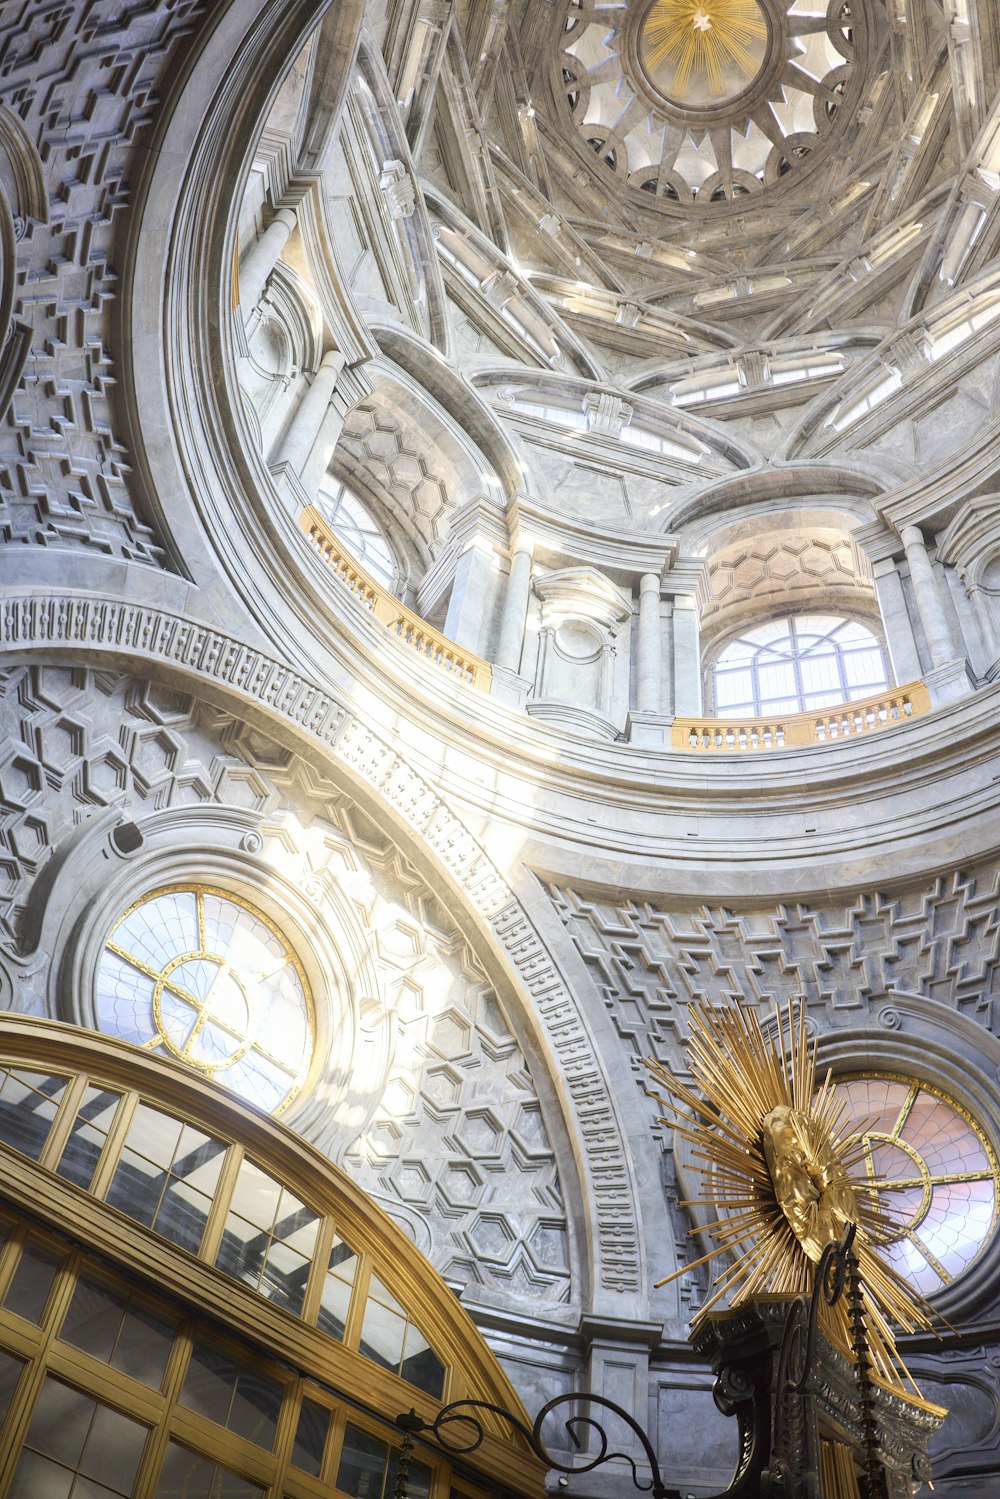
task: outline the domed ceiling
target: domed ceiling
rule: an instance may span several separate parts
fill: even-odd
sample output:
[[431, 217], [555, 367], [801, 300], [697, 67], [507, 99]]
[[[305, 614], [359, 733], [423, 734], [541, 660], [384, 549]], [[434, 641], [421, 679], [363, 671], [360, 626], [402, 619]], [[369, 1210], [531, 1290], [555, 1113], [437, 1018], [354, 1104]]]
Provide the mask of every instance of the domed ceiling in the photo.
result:
[[557, 112], [561, 95], [574, 134], [620, 184], [648, 195], [659, 204], [713, 206], [789, 183], [817, 165], [841, 136], [865, 82], [867, 16], [862, 3], [857, 14], [842, 0], [692, 0], [623, 0], [617, 5], [568, 5], [553, 91]]

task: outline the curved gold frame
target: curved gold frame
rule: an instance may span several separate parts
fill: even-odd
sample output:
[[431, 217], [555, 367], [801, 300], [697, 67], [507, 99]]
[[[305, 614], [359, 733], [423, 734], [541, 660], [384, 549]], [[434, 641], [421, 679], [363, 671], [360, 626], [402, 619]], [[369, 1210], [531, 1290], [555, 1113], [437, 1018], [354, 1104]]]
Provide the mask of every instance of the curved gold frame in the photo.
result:
[[[530, 1425], [518, 1396], [463, 1307], [406, 1235], [347, 1175], [283, 1126], [216, 1087], [183, 1064], [141, 1052], [126, 1042], [61, 1023], [5, 1014], [0, 1020], [0, 1064], [65, 1077], [67, 1082], [37, 1161], [0, 1140], [0, 1201], [4, 1215], [23, 1220], [15, 1235], [15, 1255], [27, 1229], [73, 1245], [74, 1261], [98, 1251], [102, 1270], [124, 1286], [182, 1307], [186, 1317], [222, 1328], [221, 1341], [252, 1350], [288, 1381], [289, 1399], [316, 1398], [336, 1411], [341, 1435], [347, 1419], [393, 1445], [400, 1441], [393, 1417], [414, 1407], [430, 1420], [447, 1400], [473, 1398], [510, 1410]], [[214, 1261], [240, 1165], [247, 1156], [325, 1218], [324, 1245], [334, 1228], [360, 1255], [349, 1325], [341, 1342], [308, 1321], [282, 1308], [216, 1267]], [[227, 1153], [198, 1253], [182, 1249], [105, 1201], [135, 1108], [141, 1099], [225, 1143]], [[445, 1385], [438, 1400], [363, 1355], [357, 1347], [368, 1284], [373, 1273], [391, 1288], [446, 1366]], [[484, 1411], [485, 1438], [479, 1451], [462, 1458], [453, 1482], [473, 1495], [502, 1472], [513, 1493], [534, 1499], [544, 1488], [544, 1467], [505, 1422]], [[61, 1178], [56, 1169], [88, 1085], [106, 1087], [124, 1094], [87, 1190]], [[210, 1454], [210, 1438], [249, 1476], [297, 1499], [335, 1491], [328, 1473], [325, 1485], [288, 1470], [286, 1459], [255, 1450], [203, 1420], [186, 1416], [182, 1439]], [[126, 1400], [121, 1376], [89, 1362], [86, 1378], [48, 1363], [53, 1337], [16, 1332], [19, 1319], [0, 1310], [0, 1346], [35, 1358], [59, 1376], [130, 1414], [136, 1410], [135, 1381]], [[0, 1433], [0, 1471], [7, 1471], [31, 1417], [21, 1406]], [[435, 1467], [434, 1495], [450, 1492], [452, 1466], [448, 1458], [429, 1449], [415, 1455]], [[0, 1302], [9, 1279], [11, 1255], [0, 1257]], [[141, 1391], [152, 1423], [157, 1399]], [[318, 1285], [310, 1282], [306, 1304], [317, 1304]], [[136, 1492], [147, 1499], [156, 1491], [147, 1484]], [[325, 1272], [325, 1262], [317, 1251], [315, 1266]], [[328, 1447], [328, 1467], [338, 1454]]]
[[[155, 986], [152, 1001], [154, 1021], [158, 1023], [163, 990], [169, 988], [200, 1014], [183, 1049], [179, 1049], [161, 1024], [157, 1034], [142, 1044], [141, 1050], [150, 1050], [161, 1045], [176, 1059], [209, 1077], [237, 1062], [257, 1045], [252, 1037], [246, 1036], [232, 1055], [217, 1063], [204, 1062], [189, 1053], [189, 1048], [210, 1016], [203, 1002], [179, 984], [171, 982], [170, 975], [182, 962], [200, 960], [220, 963], [223, 972], [228, 972], [243, 992], [249, 1012], [253, 1007], [244, 980], [228, 958], [209, 951], [205, 944], [203, 906], [205, 896], [210, 895], [229, 902], [261, 922], [281, 946], [285, 958], [280, 967], [292, 966], [303, 992], [307, 1026], [310, 1039], [309, 1056], [305, 1068], [298, 1074], [288, 1073], [294, 1084], [273, 1112], [276, 1117], [283, 1113], [300, 1093], [309, 1077], [315, 1057], [316, 1017], [311, 987], [302, 963], [285, 933], [265, 912], [248, 900], [225, 887], [194, 881], [175, 881], [151, 889], [129, 904], [118, 917], [102, 943], [102, 952], [109, 951], [153, 981]], [[181, 893], [195, 895], [199, 937], [199, 948], [175, 956], [161, 969], [157, 970], [114, 942], [114, 935], [129, 916], [154, 899]], [[261, 1047], [256, 1047], [263, 1055], [287, 1072], [287, 1066]]]
[[[905, 1074], [880, 1070], [876, 1072], [849, 1072], [836, 1077], [834, 1083], [887, 1081], [906, 1087], [907, 1093], [891, 1133], [865, 1131], [861, 1137], [865, 1145], [871, 1139], [894, 1145], [915, 1160], [917, 1171], [916, 1177], [887, 1182], [877, 1182], [871, 1163], [870, 1151], [866, 1151], [866, 1172], [877, 1195], [912, 1184], [922, 1190], [923, 1198], [919, 1214], [899, 1231], [877, 1235], [878, 1241], [888, 1246], [908, 1238], [938, 1276], [943, 1288], [952, 1285], [956, 1277], [949, 1274], [917, 1237], [916, 1230], [923, 1221], [929, 1208], [933, 1186], [959, 1180], [993, 1180], [994, 1204], [991, 1222], [980, 1246], [959, 1273], [963, 1274], [986, 1253], [1000, 1219], [1000, 1160], [985, 1133], [968, 1109], [939, 1087]], [[897, 1132], [903, 1128], [918, 1094], [928, 1093], [949, 1107], [966, 1123], [985, 1154], [989, 1167], [987, 1171], [971, 1173], [949, 1173], [943, 1176], [933, 1176], [916, 1149], [898, 1138]]]

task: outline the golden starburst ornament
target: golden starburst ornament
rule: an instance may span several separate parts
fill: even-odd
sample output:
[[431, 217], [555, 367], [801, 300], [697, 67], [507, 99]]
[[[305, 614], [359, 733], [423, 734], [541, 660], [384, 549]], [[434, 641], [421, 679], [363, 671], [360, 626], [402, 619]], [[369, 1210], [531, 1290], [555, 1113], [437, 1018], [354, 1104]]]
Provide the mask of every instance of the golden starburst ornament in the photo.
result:
[[642, 21], [640, 47], [644, 66], [651, 77], [676, 102], [691, 106], [717, 101], [739, 94], [761, 69], [768, 35], [767, 21], [757, 0], [654, 0]]
[[[816, 1046], [807, 1039], [804, 1003], [776, 1013], [774, 1029], [767, 1035], [756, 1013], [733, 1002], [724, 1007], [691, 1006], [689, 1052], [693, 1089], [675, 1079], [659, 1062], [648, 1058], [645, 1065], [667, 1094], [647, 1089], [672, 1116], [662, 1120], [692, 1144], [703, 1195], [683, 1205], [710, 1209], [711, 1220], [704, 1229], [716, 1246], [693, 1265], [725, 1260], [710, 1295], [693, 1320], [695, 1327], [724, 1297], [734, 1307], [760, 1297], [810, 1294], [816, 1267], [827, 1245], [841, 1241], [847, 1223], [856, 1224], [854, 1247], [862, 1280], [872, 1362], [879, 1378], [896, 1387], [901, 1382], [895, 1332], [931, 1328], [934, 1314], [929, 1305], [880, 1255], [876, 1246], [890, 1228], [865, 1165], [864, 1127], [850, 1129], [830, 1075], [816, 1088]], [[820, 1299], [822, 1330], [845, 1352], [850, 1346], [845, 1302], [829, 1307]], [[690, 1264], [658, 1283], [662, 1285], [693, 1268]]]

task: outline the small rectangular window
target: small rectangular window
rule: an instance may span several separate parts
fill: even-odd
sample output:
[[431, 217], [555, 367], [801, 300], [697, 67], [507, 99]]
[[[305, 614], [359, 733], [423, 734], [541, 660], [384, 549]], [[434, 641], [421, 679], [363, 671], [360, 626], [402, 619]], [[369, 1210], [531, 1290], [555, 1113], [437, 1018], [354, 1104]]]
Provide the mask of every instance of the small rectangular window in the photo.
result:
[[443, 1389], [445, 1367], [414, 1324], [409, 1321], [404, 1307], [388, 1290], [378, 1277], [372, 1275], [365, 1309], [359, 1351], [383, 1367], [389, 1368], [431, 1395], [439, 1396]]
[[202, 1339], [197, 1339], [194, 1345], [180, 1400], [183, 1405], [269, 1451], [273, 1449], [276, 1426], [284, 1391], [280, 1383], [257, 1370], [255, 1366]]
[[216, 1261], [218, 1267], [277, 1304], [297, 1314], [301, 1312], [320, 1222], [318, 1215], [250, 1160], [244, 1160], [239, 1171]]
[[127, 1293], [120, 1293], [86, 1276], [80, 1276], [59, 1334], [62, 1340], [156, 1390], [161, 1387], [176, 1328]]
[[262, 1499], [265, 1492], [263, 1487], [193, 1452], [174, 1441], [170, 1441], [164, 1458], [155, 1492], [155, 1499]]
[[320, 1477], [324, 1452], [330, 1424], [331, 1413], [329, 1409], [304, 1397], [301, 1407], [293, 1448], [291, 1461], [294, 1466], [316, 1477]]
[[66, 1078], [20, 1069], [0, 1069], [0, 1140], [33, 1159], [39, 1159], [68, 1082]]
[[30, 1237], [24, 1245], [14, 1274], [4, 1299], [5, 1308], [35, 1325], [40, 1324], [62, 1257]]
[[106, 1143], [122, 1094], [96, 1087], [88, 1087], [76, 1115], [56, 1170], [60, 1176], [84, 1188], [89, 1188], [99, 1159]]
[[146, 1104], [138, 1104], [107, 1198], [108, 1203], [185, 1249], [196, 1252], [200, 1244], [227, 1145]]
[[8, 1493], [8, 1499], [38, 1499], [42, 1496], [82, 1495], [131, 1499], [149, 1429], [57, 1379], [45, 1378]]

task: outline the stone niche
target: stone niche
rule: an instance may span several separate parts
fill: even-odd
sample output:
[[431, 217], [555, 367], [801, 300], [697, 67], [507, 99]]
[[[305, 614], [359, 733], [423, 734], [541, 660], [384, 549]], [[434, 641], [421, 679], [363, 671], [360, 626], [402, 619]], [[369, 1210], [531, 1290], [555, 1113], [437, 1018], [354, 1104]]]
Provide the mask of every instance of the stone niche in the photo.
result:
[[630, 597], [595, 570], [581, 567], [556, 571], [535, 579], [538, 643], [533, 695], [527, 706], [528, 713], [593, 737], [613, 739], [620, 737], [627, 704], [630, 631], [633, 608]]

